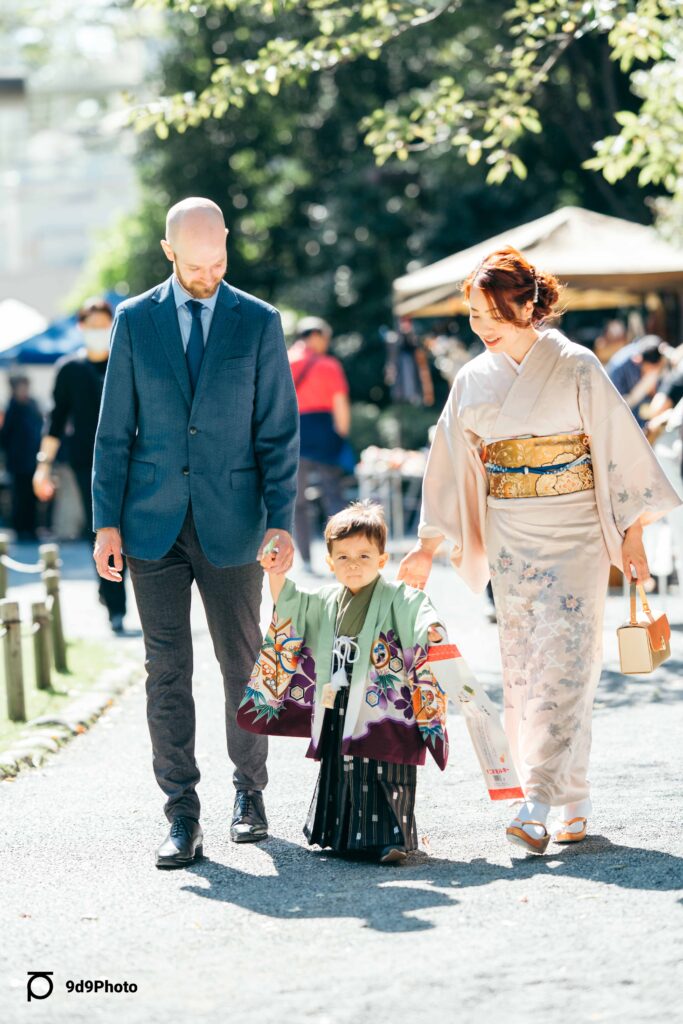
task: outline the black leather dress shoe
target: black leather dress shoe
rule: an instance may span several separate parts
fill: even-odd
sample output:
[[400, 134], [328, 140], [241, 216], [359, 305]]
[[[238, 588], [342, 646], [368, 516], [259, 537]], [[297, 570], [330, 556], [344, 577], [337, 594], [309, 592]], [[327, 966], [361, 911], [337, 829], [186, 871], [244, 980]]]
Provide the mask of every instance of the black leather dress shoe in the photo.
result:
[[203, 833], [198, 821], [189, 817], [179, 816], [173, 819], [169, 835], [156, 852], [156, 868], [170, 869], [184, 867], [203, 855]]
[[256, 842], [267, 837], [268, 826], [262, 794], [258, 791], [244, 790], [237, 790], [230, 835], [233, 842]]

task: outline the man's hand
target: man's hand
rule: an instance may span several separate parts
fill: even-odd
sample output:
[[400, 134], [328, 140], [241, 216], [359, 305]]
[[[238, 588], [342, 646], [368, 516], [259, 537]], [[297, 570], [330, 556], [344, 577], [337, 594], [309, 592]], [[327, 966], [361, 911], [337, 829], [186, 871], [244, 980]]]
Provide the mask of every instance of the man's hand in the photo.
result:
[[[257, 555], [257, 561], [261, 563], [268, 573], [281, 574], [287, 573], [293, 564], [294, 554], [294, 546], [291, 536], [285, 531], [281, 529], [269, 529], [265, 534]], [[273, 538], [277, 538], [275, 547], [270, 556], [264, 564], [264, 550]]]
[[[123, 559], [122, 554], [122, 543], [119, 529], [111, 527], [97, 530], [93, 556], [99, 576], [104, 579], [116, 582], [122, 582]], [[114, 565], [113, 569], [109, 564], [109, 557], [113, 555]]]

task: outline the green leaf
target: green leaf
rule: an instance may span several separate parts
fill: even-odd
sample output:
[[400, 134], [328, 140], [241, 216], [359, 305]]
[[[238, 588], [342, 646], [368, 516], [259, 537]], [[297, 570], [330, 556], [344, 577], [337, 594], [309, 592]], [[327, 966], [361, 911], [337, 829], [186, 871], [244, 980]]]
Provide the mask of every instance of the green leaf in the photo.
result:
[[471, 166], [473, 166], [477, 164], [481, 158], [482, 154], [481, 143], [475, 140], [467, 147], [466, 156], [467, 163]]
[[516, 176], [522, 180], [526, 180], [528, 174], [526, 165], [524, 163], [517, 155], [511, 155], [511, 167]]

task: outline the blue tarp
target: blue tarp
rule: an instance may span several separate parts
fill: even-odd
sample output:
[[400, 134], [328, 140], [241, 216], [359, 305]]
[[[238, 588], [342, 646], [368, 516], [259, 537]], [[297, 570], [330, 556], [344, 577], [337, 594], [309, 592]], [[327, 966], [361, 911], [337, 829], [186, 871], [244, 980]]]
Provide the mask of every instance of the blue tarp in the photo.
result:
[[[19, 364], [52, 364], [60, 358], [77, 350], [83, 345], [82, 335], [77, 325], [76, 314], [53, 321], [46, 330], [0, 353], [0, 367], [7, 369], [11, 366]], [[109, 292], [104, 297], [115, 307], [125, 297], [113, 292]]]

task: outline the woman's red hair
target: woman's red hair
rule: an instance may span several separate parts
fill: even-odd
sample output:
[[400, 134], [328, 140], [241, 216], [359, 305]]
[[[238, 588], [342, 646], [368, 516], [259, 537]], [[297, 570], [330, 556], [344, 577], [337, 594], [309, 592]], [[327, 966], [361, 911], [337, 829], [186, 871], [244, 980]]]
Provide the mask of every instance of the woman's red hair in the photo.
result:
[[483, 291], [494, 319], [521, 327], [529, 326], [528, 321], [520, 319], [518, 307], [530, 300], [534, 303], [530, 324], [536, 325], [552, 315], [554, 306], [559, 297], [560, 285], [553, 275], [535, 269], [522, 254], [510, 245], [497, 250], [486, 257], [466, 279], [463, 286], [464, 295], [469, 300], [472, 288], [476, 286]]

